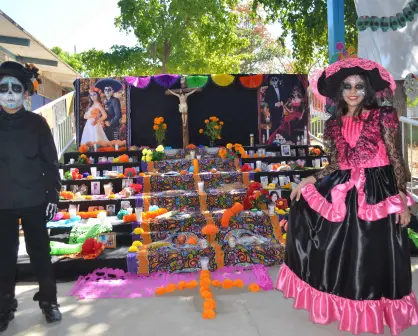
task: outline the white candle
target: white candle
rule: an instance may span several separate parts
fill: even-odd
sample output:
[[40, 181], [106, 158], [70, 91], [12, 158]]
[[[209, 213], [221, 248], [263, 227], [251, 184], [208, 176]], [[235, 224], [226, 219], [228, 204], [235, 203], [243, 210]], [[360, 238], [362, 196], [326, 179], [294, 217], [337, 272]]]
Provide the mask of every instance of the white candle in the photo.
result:
[[201, 257], [200, 260], [202, 270], [208, 270], [209, 260], [209, 258], [207, 257]]
[[262, 166], [262, 162], [260, 161], [256, 161], [256, 168], [261, 170]]
[[93, 178], [96, 178], [97, 174], [97, 167], [91, 167], [90, 170], [91, 170], [91, 174]]
[[190, 158], [191, 160], [195, 159], [195, 151], [190, 151]]
[[133, 212], [133, 208], [127, 208], [127, 211], [130, 216]]
[[94, 144], [94, 151], [97, 152], [98, 150], [98, 144]]
[[110, 195], [112, 191], [112, 186], [108, 184], [106, 185], [104, 185], [105, 196], [107, 197], [110, 196]]
[[70, 218], [74, 218], [77, 214], [77, 209], [73, 207], [74, 208], [69, 208], [69, 212]]
[[279, 181], [281, 187], [282, 185], [282, 188], [285, 184], [285, 176], [281, 176], [283, 175], [279, 176]]
[[196, 156], [197, 160], [201, 160], [201, 155], [198, 155]]
[[135, 209], [135, 211], [137, 222], [142, 222], [142, 214], [143, 210], [142, 207], [139, 207]]
[[75, 160], [72, 158], [71, 160], [70, 158], [69, 164], [74, 164]]
[[119, 145], [117, 143], [115, 146], [115, 150], [118, 151], [119, 149]]
[[315, 159], [315, 168], [320, 168], [321, 166], [321, 159]]
[[63, 180], [64, 180], [64, 173], [63, 169], [59, 169], [60, 179]]
[[204, 183], [203, 181], [199, 181], [198, 184], [198, 188], [199, 192], [203, 192], [204, 190]]
[[269, 215], [271, 215], [271, 216], [275, 214], [275, 204], [273, 203], [271, 203], [268, 205]]

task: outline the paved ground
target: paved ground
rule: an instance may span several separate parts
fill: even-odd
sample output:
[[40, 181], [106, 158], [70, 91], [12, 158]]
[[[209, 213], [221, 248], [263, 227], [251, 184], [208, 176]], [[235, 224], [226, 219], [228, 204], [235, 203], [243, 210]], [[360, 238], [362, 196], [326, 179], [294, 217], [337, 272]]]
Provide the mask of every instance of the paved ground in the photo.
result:
[[[17, 294], [20, 306], [15, 320], [11, 322], [8, 330], [1, 336], [43, 336], [74, 335], [81, 336], [115, 335], [198, 336], [276, 336], [280, 335], [299, 336], [305, 334], [312, 336], [324, 336], [349, 335], [351, 334], [338, 332], [336, 324], [332, 324], [327, 326], [315, 325], [309, 321], [308, 313], [304, 311], [297, 311], [292, 308], [292, 301], [284, 299], [279, 291], [273, 291], [261, 293], [248, 293], [237, 295], [223, 295], [217, 297], [219, 312], [215, 320], [207, 321], [202, 319], [196, 309], [194, 297], [170, 297], [135, 299], [107, 299], [91, 301], [78, 301], [74, 298], [65, 296], [72, 287], [72, 283], [59, 284], [60, 301], [64, 319], [60, 324], [50, 326], [46, 324], [36, 305], [31, 299], [37, 288], [32, 284], [22, 284], [17, 287]], [[413, 263], [414, 290], [418, 294], [418, 259], [414, 258]], [[418, 336], [418, 326], [403, 332], [404, 336]], [[274, 281], [277, 275], [278, 267], [271, 268], [271, 275]], [[385, 335], [391, 335], [387, 329]]]

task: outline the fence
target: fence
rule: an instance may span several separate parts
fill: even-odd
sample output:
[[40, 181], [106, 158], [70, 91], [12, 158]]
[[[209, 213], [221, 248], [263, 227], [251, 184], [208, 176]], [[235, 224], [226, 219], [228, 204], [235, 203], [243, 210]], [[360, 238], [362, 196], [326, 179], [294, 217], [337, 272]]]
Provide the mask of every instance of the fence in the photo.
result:
[[45, 117], [51, 129], [59, 158], [60, 158], [67, 149], [72, 145], [75, 140], [75, 127], [73, 107], [73, 99], [74, 93], [72, 92], [51, 102], [34, 111], [35, 112]]

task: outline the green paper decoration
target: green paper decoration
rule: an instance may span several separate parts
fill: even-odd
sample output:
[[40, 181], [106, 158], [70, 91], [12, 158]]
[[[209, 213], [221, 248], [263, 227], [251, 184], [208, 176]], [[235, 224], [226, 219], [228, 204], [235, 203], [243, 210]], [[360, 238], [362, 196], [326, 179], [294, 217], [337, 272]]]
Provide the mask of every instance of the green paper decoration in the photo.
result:
[[417, 233], [411, 229], [409, 227], [408, 229], [408, 235], [409, 237], [413, 242], [418, 249], [418, 233]]
[[207, 83], [209, 79], [209, 76], [201, 76], [195, 75], [197, 76], [187, 76], [186, 79], [186, 83], [188, 88], [200, 88], [204, 87]]
[[418, 0], [412, 0], [403, 8], [402, 12], [396, 14], [396, 15], [388, 17], [366, 16], [360, 16], [357, 20], [356, 25], [359, 31], [364, 31], [369, 28], [374, 32], [380, 29], [384, 32], [388, 31], [390, 27], [394, 31], [406, 27], [407, 23], [413, 21], [418, 13]]

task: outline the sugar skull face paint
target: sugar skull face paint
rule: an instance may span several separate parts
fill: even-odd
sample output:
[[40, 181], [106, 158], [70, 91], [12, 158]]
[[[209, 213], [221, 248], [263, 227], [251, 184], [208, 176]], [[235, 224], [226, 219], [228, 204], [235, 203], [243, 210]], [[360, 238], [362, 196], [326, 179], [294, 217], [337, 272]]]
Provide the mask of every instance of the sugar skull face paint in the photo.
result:
[[107, 99], [110, 99], [113, 95], [114, 91], [112, 87], [105, 87], [104, 89], [104, 93]]
[[9, 76], [4, 76], [0, 81], [0, 105], [6, 108], [12, 109], [16, 109], [24, 105], [24, 93], [25, 91], [23, 85], [17, 78]]
[[353, 75], [345, 78], [343, 82], [343, 86], [342, 95], [346, 103], [350, 106], [356, 106], [360, 104], [364, 98], [366, 93], [365, 92], [365, 84], [363, 79], [358, 75]]

